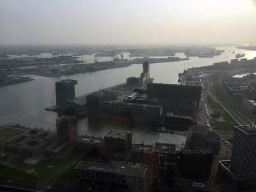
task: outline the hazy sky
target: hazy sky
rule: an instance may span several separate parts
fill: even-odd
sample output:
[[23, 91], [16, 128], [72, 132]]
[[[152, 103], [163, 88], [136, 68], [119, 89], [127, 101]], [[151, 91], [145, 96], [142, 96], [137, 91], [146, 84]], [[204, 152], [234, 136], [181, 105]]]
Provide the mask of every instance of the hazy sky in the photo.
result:
[[166, 44], [179, 43], [217, 43], [223, 42], [242, 43], [256, 43], [256, 0], [145, 0], [0, 0], [0, 44], [70, 44], [141, 44], [162, 43]]

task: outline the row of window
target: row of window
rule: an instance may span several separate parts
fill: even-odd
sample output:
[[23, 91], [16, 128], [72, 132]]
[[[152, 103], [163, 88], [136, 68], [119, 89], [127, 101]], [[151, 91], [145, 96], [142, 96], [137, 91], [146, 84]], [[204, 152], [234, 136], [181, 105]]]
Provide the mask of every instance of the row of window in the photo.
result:
[[134, 177], [123, 175], [113, 174], [107, 173], [95, 172], [81, 171], [77, 171], [76, 174], [77, 178], [84, 179], [88, 179], [88, 180], [109, 182], [118, 183], [133, 184], [131, 185], [142, 186], [143, 184], [143, 180], [142, 178]]

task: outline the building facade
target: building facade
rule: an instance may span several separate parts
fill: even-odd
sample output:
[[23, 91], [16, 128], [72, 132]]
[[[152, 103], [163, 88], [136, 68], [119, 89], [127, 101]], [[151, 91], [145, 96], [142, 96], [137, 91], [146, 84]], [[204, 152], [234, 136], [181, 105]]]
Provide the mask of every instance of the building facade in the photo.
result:
[[108, 164], [92, 162], [82, 161], [75, 167], [76, 177], [78, 179], [83, 180], [87, 180], [91, 181], [95, 183], [101, 184], [124, 185], [129, 187], [130, 191], [139, 192], [137, 191], [146, 192], [150, 191], [148, 183], [147, 167], [145, 166], [139, 166], [133, 165], [133, 163], [127, 165], [119, 164]]
[[121, 161], [126, 160], [126, 159], [131, 152], [132, 144], [132, 131], [128, 131], [119, 129], [114, 129], [104, 136], [104, 155], [107, 159]]
[[207, 180], [209, 178], [211, 171], [212, 164], [213, 158], [213, 151], [209, 149], [202, 149], [190, 150], [186, 150], [182, 149], [180, 155], [180, 169], [183, 176], [184, 177], [190, 177], [203, 179]]
[[157, 98], [164, 101], [178, 102], [182, 102], [186, 104], [193, 104], [194, 106], [198, 106], [201, 98], [201, 87], [199, 86], [188, 86], [182, 85], [166, 84], [154, 83], [150, 83], [152, 84], [147, 84], [147, 94], [148, 98]]
[[63, 116], [57, 119], [56, 120], [56, 125], [57, 129], [58, 141], [63, 142], [74, 142], [76, 140], [77, 136], [77, 121], [75, 116]]
[[230, 169], [236, 177], [241, 179], [236, 181], [238, 185], [242, 188], [245, 188], [256, 187], [256, 130], [255, 126], [235, 126], [234, 133], [234, 137], [233, 148], [232, 152]]
[[141, 122], [154, 123], [158, 122], [161, 118], [163, 110], [163, 106], [158, 105], [139, 104], [135, 103], [117, 102], [113, 101], [108, 101], [104, 102], [104, 113], [106, 117], [121, 118], [128, 119], [135, 122]]

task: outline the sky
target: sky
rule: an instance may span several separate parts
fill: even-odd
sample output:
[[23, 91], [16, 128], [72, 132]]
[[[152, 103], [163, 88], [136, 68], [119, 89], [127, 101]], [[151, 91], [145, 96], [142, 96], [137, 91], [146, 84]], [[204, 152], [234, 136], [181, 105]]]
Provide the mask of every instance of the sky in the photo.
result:
[[158, 44], [215, 43], [256, 43], [256, 0], [148, 0], [0, 0], [0, 45], [7, 44], [96, 44]]

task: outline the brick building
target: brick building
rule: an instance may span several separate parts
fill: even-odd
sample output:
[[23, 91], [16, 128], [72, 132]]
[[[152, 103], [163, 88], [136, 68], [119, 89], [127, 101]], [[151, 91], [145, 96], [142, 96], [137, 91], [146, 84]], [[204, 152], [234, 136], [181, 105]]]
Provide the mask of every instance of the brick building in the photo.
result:
[[56, 119], [57, 134], [58, 136], [58, 141], [63, 142], [74, 142], [76, 140], [77, 136], [77, 121], [75, 116], [63, 116]]

